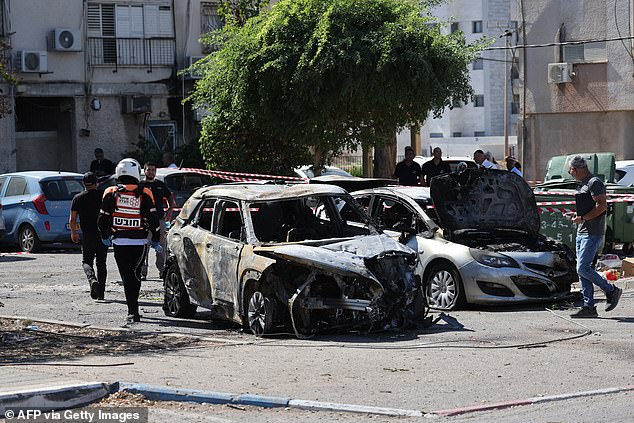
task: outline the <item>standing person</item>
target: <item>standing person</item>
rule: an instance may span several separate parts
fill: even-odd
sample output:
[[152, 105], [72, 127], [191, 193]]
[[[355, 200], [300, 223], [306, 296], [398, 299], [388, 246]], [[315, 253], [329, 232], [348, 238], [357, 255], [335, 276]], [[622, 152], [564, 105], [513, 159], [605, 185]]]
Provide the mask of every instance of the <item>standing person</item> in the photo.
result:
[[[97, 221], [101, 207], [102, 194], [97, 188], [97, 176], [91, 172], [87, 172], [83, 178], [85, 190], [77, 194], [72, 200], [69, 224], [71, 231], [71, 239], [75, 244], [80, 242], [77, 219], [79, 217], [81, 228], [82, 266], [90, 286], [90, 294], [92, 299], [104, 300], [107, 272], [106, 261], [108, 248], [101, 241], [97, 225]], [[96, 258], [96, 277], [93, 266]]]
[[580, 182], [575, 198], [577, 211], [568, 215], [573, 222], [578, 225], [576, 241], [577, 271], [582, 286], [583, 304], [581, 309], [570, 316], [574, 318], [594, 318], [598, 316], [594, 302], [594, 284], [603, 290], [606, 296], [606, 312], [616, 308], [623, 290], [608, 282], [592, 268], [592, 263], [605, 233], [605, 216], [607, 208], [605, 185], [600, 179], [589, 172], [586, 160], [581, 156], [576, 156], [570, 161], [568, 173]]
[[497, 168], [496, 166], [487, 159], [486, 158], [484, 152], [479, 149], [474, 152], [473, 156], [473, 160], [477, 163], [479, 167], [487, 168], [488, 169], [493, 168]]
[[506, 165], [507, 170], [520, 176], [521, 177], [523, 176], [521, 171], [521, 167], [515, 157], [511, 156], [507, 156], [505, 159]]
[[[166, 236], [166, 222], [171, 222], [173, 209], [176, 205], [172, 194], [166, 184], [162, 181], [156, 179], [156, 164], [153, 162], [145, 162], [144, 169], [145, 179], [142, 183], [144, 186], [149, 188], [152, 192], [155, 203], [157, 217], [160, 223], [160, 242], [163, 252], [156, 252], [156, 265], [160, 275], [162, 275], [164, 270], [165, 264]], [[148, 262], [149, 250], [146, 249], [141, 272], [141, 279], [144, 280], [147, 278], [148, 270]], [[164, 204], [167, 204], [167, 210], [164, 209]]]
[[440, 147], [435, 147], [432, 152], [433, 156], [433, 159], [424, 163], [421, 168], [422, 175], [421, 176], [421, 181], [424, 186], [429, 186], [431, 178], [438, 175], [452, 172], [448, 163], [442, 160], [442, 151]]
[[98, 178], [101, 177], [114, 174], [115, 172], [115, 166], [113, 162], [105, 158], [103, 150], [100, 148], [96, 148], [94, 151], [95, 160], [92, 161], [90, 167], [90, 172], [93, 172]]
[[420, 165], [413, 160], [415, 156], [414, 149], [408, 145], [405, 149], [405, 159], [397, 164], [393, 177], [398, 179], [400, 185], [406, 185], [413, 186], [420, 185], [420, 179], [422, 171]]
[[167, 151], [163, 153], [162, 158], [162, 162], [164, 167], [171, 168], [178, 168], [178, 166], [173, 162], [174, 158], [172, 153], [168, 151]]
[[118, 185], [107, 188], [104, 193], [100, 214], [98, 220], [98, 227], [101, 234], [102, 242], [107, 246], [113, 245], [115, 259], [123, 282], [128, 312], [126, 323], [140, 322], [138, 300], [141, 284], [141, 265], [148, 242], [148, 228], [152, 235], [151, 246], [157, 251], [161, 251], [159, 225], [151, 190], [140, 185], [140, 164], [134, 159], [127, 158], [120, 161], [116, 167], [116, 176]]

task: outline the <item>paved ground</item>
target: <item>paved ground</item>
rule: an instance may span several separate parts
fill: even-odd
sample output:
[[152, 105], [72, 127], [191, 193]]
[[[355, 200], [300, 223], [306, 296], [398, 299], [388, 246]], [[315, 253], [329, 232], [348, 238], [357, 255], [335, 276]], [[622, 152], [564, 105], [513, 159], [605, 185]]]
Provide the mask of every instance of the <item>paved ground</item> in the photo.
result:
[[[202, 347], [108, 355], [89, 355], [60, 363], [5, 364], [0, 373], [0, 385], [45, 383], [52, 380], [123, 381], [224, 392], [282, 396], [306, 400], [327, 401], [421, 410], [426, 411], [629, 385], [634, 384], [634, 284], [628, 279], [617, 282], [626, 289], [618, 308], [609, 313], [602, 312], [604, 303], [599, 303], [600, 318], [578, 322], [566, 319], [571, 310], [560, 310], [567, 304], [547, 304], [508, 308], [476, 308], [457, 312], [428, 330], [366, 336], [355, 334], [328, 336], [302, 341], [286, 334], [260, 340], [244, 333], [237, 326], [207, 321], [209, 315], [201, 313], [193, 321], [166, 318], [161, 311], [161, 282], [155, 277], [143, 285], [143, 321], [133, 330], [203, 336], [222, 343]], [[96, 326], [117, 327], [125, 315], [123, 295], [113, 258], [109, 257], [110, 273], [105, 303], [97, 303], [89, 298], [87, 284], [81, 271], [79, 253], [46, 253], [36, 255], [2, 255], [0, 259], [0, 314], [83, 323]], [[607, 416], [616, 421], [634, 421], [634, 411], [631, 407], [632, 394], [615, 394], [452, 418], [456, 420], [476, 420], [525, 421], [539, 415], [538, 421], [605, 421]], [[219, 420], [194, 420], [203, 421], [312, 421], [311, 412], [292, 410], [265, 411], [232, 409], [225, 406], [217, 416]], [[360, 416], [325, 413], [318, 418], [330, 421], [361, 421]], [[371, 421], [387, 421], [386, 417], [373, 417]], [[170, 421], [171, 416], [151, 421]], [[549, 312], [546, 307], [560, 308]]]

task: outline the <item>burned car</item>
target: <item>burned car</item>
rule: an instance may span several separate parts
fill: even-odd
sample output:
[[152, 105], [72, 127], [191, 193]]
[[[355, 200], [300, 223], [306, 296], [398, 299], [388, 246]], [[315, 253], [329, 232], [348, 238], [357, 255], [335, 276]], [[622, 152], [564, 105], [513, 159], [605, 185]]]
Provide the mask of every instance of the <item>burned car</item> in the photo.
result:
[[574, 254], [567, 246], [539, 234], [540, 220], [532, 191], [523, 179], [511, 172], [496, 170], [468, 169], [463, 172], [438, 176], [432, 179], [431, 188], [415, 187], [390, 187], [359, 191], [351, 193], [375, 219], [379, 227], [396, 237], [406, 238], [405, 243], [419, 253], [419, 267], [417, 272], [421, 278], [429, 306], [436, 309], [449, 310], [467, 303], [491, 304], [563, 299], [569, 297], [571, 283], [577, 280]]
[[285, 327], [291, 328], [298, 337], [309, 336], [322, 330], [355, 328], [367, 330], [401, 327], [416, 318], [419, 283], [414, 273], [416, 255], [414, 251], [376, 230], [369, 218], [344, 189], [327, 185], [228, 184], [201, 188], [190, 197], [168, 234], [169, 255], [164, 280], [164, 311], [167, 316], [186, 317], [194, 314], [197, 306], [212, 310], [213, 315], [240, 323], [257, 335], [271, 333]]

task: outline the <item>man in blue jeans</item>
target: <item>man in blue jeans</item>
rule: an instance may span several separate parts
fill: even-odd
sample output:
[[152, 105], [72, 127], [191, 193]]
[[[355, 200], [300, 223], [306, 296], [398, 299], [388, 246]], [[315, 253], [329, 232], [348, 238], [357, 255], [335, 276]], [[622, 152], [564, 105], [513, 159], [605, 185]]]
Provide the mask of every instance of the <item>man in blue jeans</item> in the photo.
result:
[[606, 293], [606, 306], [605, 311], [610, 311], [616, 307], [620, 298], [622, 290], [609, 282], [593, 269], [592, 264], [605, 233], [605, 217], [607, 206], [605, 185], [600, 179], [589, 172], [586, 160], [581, 156], [576, 156], [570, 161], [568, 173], [580, 182], [576, 195], [576, 206], [577, 212], [570, 216], [573, 222], [578, 225], [576, 241], [577, 271], [582, 286], [583, 302], [582, 308], [572, 315], [573, 318], [594, 318], [598, 317], [594, 300], [594, 285], [596, 285]]

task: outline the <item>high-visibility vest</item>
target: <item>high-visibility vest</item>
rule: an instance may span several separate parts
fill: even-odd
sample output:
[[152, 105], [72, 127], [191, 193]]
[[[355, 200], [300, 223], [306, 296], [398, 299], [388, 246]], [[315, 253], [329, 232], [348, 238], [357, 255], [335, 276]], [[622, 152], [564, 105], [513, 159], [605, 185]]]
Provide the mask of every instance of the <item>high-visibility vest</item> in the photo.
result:
[[147, 194], [153, 200], [152, 192], [149, 189], [144, 187], [141, 194], [135, 185], [118, 185], [109, 187], [104, 191], [104, 196], [111, 193], [115, 199], [115, 207], [112, 213], [112, 230], [115, 235], [125, 233], [130, 234], [147, 231], [147, 222], [145, 222], [141, 213], [142, 193]]

